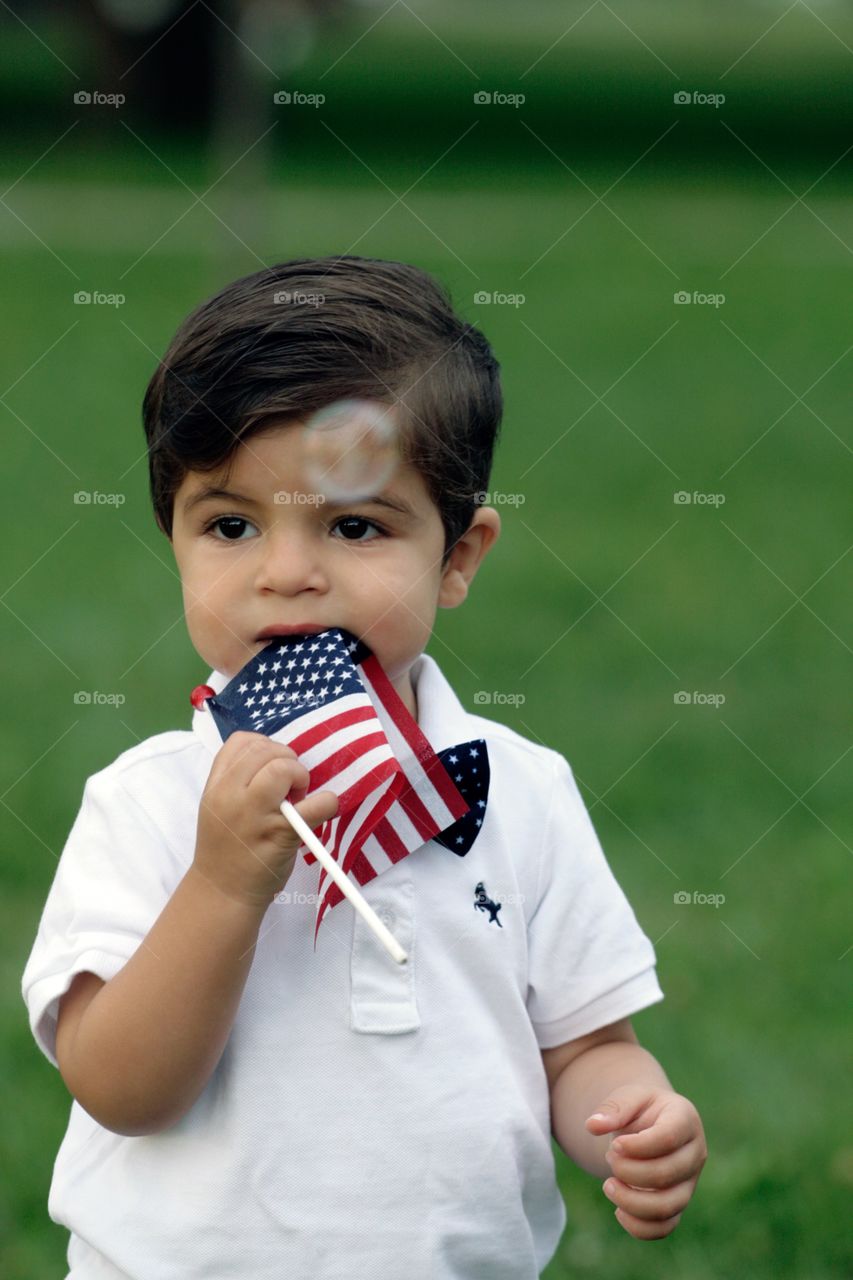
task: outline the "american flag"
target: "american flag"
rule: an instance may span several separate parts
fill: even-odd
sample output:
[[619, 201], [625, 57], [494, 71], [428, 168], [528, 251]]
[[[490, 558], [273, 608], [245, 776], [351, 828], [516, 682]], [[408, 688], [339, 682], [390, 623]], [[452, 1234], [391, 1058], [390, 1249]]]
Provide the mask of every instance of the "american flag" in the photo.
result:
[[[307, 795], [328, 788], [339, 796], [338, 814], [314, 831], [344, 872], [363, 885], [447, 828], [470, 808], [368, 646], [346, 630], [335, 628], [317, 634], [276, 638], [249, 662], [220, 692], [205, 702], [223, 742], [234, 731], [258, 731], [291, 747], [310, 773]], [[314, 945], [325, 912], [343, 899], [343, 893], [321, 866], [314, 937]], [[299, 847], [309, 865], [317, 861], [304, 844]]]

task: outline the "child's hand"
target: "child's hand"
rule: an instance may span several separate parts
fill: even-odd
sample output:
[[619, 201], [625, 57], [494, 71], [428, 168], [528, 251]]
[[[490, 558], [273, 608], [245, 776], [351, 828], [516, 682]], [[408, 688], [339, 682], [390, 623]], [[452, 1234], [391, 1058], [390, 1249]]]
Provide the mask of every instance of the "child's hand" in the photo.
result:
[[333, 791], [319, 791], [304, 800], [310, 775], [292, 749], [261, 734], [241, 731], [231, 734], [217, 753], [199, 805], [197, 837], [193, 866], [229, 897], [252, 906], [266, 906], [289, 879], [302, 840], [281, 812], [280, 804], [288, 798], [312, 830], [336, 814], [339, 800]]
[[673, 1231], [690, 1199], [707, 1157], [707, 1149], [702, 1122], [695, 1107], [687, 1098], [668, 1090], [638, 1085], [627, 1085], [615, 1089], [586, 1122], [587, 1130], [596, 1135], [621, 1130], [606, 1154], [613, 1176], [604, 1183], [605, 1192], [618, 1208], [615, 1216], [626, 1231], [638, 1239], [655, 1239], [664, 1237]]

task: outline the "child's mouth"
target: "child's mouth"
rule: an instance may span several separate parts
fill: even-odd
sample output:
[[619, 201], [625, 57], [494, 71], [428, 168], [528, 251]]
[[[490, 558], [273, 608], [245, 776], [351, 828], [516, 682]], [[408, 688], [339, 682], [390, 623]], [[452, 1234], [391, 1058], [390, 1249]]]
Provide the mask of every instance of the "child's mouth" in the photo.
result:
[[307, 623], [298, 625], [286, 624], [275, 624], [265, 628], [256, 637], [256, 641], [268, 643], [271, 639], [282, 637], [286, 638], [291, 636], [307, 634], [311, 635], [320, 633], [331, 628], [325, 625]]

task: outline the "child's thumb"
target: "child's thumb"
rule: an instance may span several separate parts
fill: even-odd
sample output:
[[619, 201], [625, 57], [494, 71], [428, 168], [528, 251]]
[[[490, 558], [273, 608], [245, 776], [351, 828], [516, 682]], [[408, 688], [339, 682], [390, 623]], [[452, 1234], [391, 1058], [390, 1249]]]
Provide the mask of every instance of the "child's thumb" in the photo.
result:
[[587, 1127], [593, 1126], [595, 1132], [600, 1134], [608, 1132], [620, 1127], [624, 1122], [622, 1112], [625, 1108], [615, 1099], [609, 1098], [600, 1104], [596, 1112], [589, 1116], [585, 1122]]

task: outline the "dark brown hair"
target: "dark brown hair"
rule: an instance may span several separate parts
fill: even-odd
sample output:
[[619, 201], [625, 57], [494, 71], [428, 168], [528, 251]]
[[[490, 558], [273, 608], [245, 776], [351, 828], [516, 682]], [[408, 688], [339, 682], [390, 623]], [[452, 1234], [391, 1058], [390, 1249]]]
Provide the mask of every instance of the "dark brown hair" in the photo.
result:
[[147, 388], [143, 404], [143, 421], [148, 443], [151, 492], [157, 525], [171, 538], [174, 496], [188, 471], [215, 471], [228, 462], [242, 441], [276, 423], [301, 419], [341, 398], [359, 396], [397, 405], [402, 458], [419, 469], [445, 526], [445, 561], [457, 539], [466, 531], [488, 483], [502, 412], [499, 366], [483, 333], [454, 314], [448, 292], [425, 272], [409, 264], [345, 255], [280, 263], [230, 283], [198, 307], [181, 323]]

